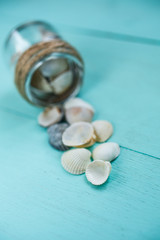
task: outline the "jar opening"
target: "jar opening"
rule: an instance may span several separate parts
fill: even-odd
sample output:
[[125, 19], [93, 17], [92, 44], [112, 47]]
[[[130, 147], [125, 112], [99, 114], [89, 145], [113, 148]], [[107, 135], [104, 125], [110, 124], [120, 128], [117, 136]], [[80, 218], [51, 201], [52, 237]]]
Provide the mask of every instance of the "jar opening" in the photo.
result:
[[72, 96], [76, 96], [79, 92], [82, 80], [83, 75], [82, 67], [78, 61], [71, 58], [75, 58], [71, 56], [55, 56], [54, 52], [53, 55], [49, 56], [34, 66], [31, 70], [27, 80], [26, 81], [26, 89], [28, 98], [35, 104], [42, 106], [47, 106], [62, 103], [67, 99]]

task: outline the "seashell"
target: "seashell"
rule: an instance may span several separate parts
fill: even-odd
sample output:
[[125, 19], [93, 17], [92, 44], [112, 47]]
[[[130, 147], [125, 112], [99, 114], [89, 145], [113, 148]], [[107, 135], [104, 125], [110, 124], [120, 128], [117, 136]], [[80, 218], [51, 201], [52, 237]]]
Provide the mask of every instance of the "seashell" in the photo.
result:
[[33, 75], [31, 83], [31, 86], [33, 90], [31, 91], [36, 91], [40, 90], [47, 93], [51, 93], [52, 91], [52, 89], [50, 85], [40, 72], [41, 71], [36, 71]]
[[65, 110], [65, 116], [68, 123], [72, 124], [76, 122], [83, 121], [87, 122], [91, 122], [94, 114], [94, 112], [87, 108], [83, 107], [72, 107], [70, 108]]
[[65, 122], [60, 122], [62, 123], [57, 123], [52, 125], [47, 128], [47, 132], [49, 136], [56, 134], [55, 133], [55, 131], [65, 132], [63, 131], [67, 130], [65, 129], [69, 127], [69, 124]]
[[56, 94], [59, 95], [66, 91], [71, 85], [72, 83], [73, 77], [73, 73], [70, 71], [66, 71], [68, 72], [65, 72], [61, 74], [50, 82], [50, 86], [52, 87], [52, 91]]
[[84, 145], [89, 143], [94, 137], [94, 130], [92, 124], [85, 122], [76, 122], [78, 123], [74, 123], [66, 129], [62, 136], [62, 141], [65, 145], [75, 147], [80, 147]]
[[91, 159], [90, 161], [91, 154], [89, 150], [82, 148], [80, 149], [73, 149], [66, 152], [62, 155], [61, 162], [64, 169], [69, 172], [73, 174], [81, 174], [85, 172], [87, 165], [90, 163]]
[[109, 142], [101, 144], [94, 149], [92, 155], [94, 160], [100, 159], [104, 161], [108, 161], [110, 162], [116, 158], [117, 158], [120, 153], [120, 148], [118, 144], [113, 142]]
[[96, 160], [92, 162], [88, 164], [88, 165], [86, 169], [86, 176], [87, 180], [93, 184], [94, 185], [100, 185], [106, 182], [108, 178], [111, 171], [111, 166], [110, 162], [105, 162], [102, 160]]
[[69, 100], [65, 102], [64, 107], [65, 110], [70, 108], [77, 107], [81, 107], [89, 109], [94, 113], [94, 110], [92, 106], [88, 103], [79, 98], [70, 98]]
[[86, 148], [91, 146], [95, 144], [96, 140], [95, 142], [95, 135], [93, 135], [91, 140], [89, 140], [91, 141], [85, 144], [80, 146], [76, 146], [78, 147], [81, 147]]
[[49, 142], [52, 146], [58, 150], [63, 151], [65, 151], [69, 149], [69, 147], [65, 146], [62, 141], [62, 135], [63, 133], [69, 125], [66, 123], [57, 123], [59, 124], [55, 124], [51, 126], [47, 129], [48, 135], [49, 133]]
[[45, 110], [41, 113], [40, 114], [38, 118], [38, 122], [41, 126], [46, 127], [47, 127], [60, 121], [61, 121], [62, 117], [63, 117], [63, 113], [61, 109], [59, 107], [55, 106], [56, 107], [49, 107], [45, 108]]
[[94, 110], [92, 106], [86, 102], [79, 98], [71, 98], [64, 104], [65, 114], [67, 122], [71, 123], [70, 124], [81, 121], [91, 122], [94, 114]]
[[49, 95], [50, 94], [52, 93], [45, 90], [41, 90], [31, 86], [30, 89], [32, 93], [35, 97], [37, 97], [41, 99], [47, 99]]
[[94, 128], [94, 130], [96, 137], [96, 141], [99, 142], [103, 142], [107, 140], [113, 133], [113, 128], [111, 123], [107, 121], [99, 120], [98, 121], [94, 121], [92, 124]]
[[39, 69], [43, 76], [48, 77], [48, 78], [53, 77], [61, 73], [66, 70], [67, 70], [68, 66], [67, 60], [62, 58], [60, 60], [60, 58], [58, 59], [54, 59], [47, 61], [44, 63], [42, 65]]

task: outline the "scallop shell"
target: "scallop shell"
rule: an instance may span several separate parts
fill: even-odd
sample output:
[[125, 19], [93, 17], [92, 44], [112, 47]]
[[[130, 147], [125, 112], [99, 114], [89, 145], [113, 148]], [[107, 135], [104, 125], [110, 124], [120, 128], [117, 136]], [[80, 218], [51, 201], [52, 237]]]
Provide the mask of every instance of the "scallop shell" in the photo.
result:
[[89, 109], [94, 113], [94, 110], [92, 106], [88, 103], [79, 98], [70, 98], [69, 100], [65, 102], [64, 107], [65, 111], [66, 110], [70, 108], [77, 107], [83, 107]]
[[62, 155], [61, 162], [64, 169], [69, 172], [73, 174], [81, 174], [85, 172], [87, 165], [90, 163], [91, 159], [90, 161], [91, 154], [89, 150], [82, 148], [80, 149], [73, 149], [66, 152]]
[[92, 139], [94, 136], [94, 130], [92, 124], [85, 122], [76, 122], [78, 123], [74, 123], [69, 127], [67, 128], [63, 134], [62, 139], [63, 143], [68, 146], [77, 147], [77, 146], [80, 147], [84, 145], [89, 143]]
[[62, 135], [63, 133], [69, 125], [66, 123], [57, 123], [59, 124], [55, 124], [49, 127], [47, 131], [49, 135], [49, 142], [52, 146], [58, 150], [63, 151], [65, 151], [69, 149], [69, 147], [65, 146], [62, 141]]
[[38, 122], [41, 126], [46, 127], [47, 127], [60, 121], [61, 121], [62, 117], [63, 117], [63, 113], [61, 109], [58, 107], [50, 107], [46, 108], [42, 113], [41, 112], [38, 118]]
[[103, 142], [107, 140], [113, 133], [113, 128], [111, 123], [107, 121], [99, 120], [97, 121], [95, 121], [91, 124], [93, 125], [96, 137], [96, 141], [99, 142]]
[[118, 144], [113, 142], [109, 142], [101, 144], [94, 149], [92, 155], [94, 160], [100, 159], [105, 161], [109, 161], [110, 162], [116, 158], [117, 158], [120, 153], [120, 148]]
[[96, 160], [88, 164], [87, 168], [86, 169], [86, 174], [87, 180], [93, 184], [94, 185], [100, 185], [106, 182], [108, 178], [111, 171], [111, 166], [110, 162], [105, 162], [102, 160]]
[[61, 74], [50, 82], [50, 86], [52, 87], [52, 91], [56, 94], [59, 95], [63, 93], [71, 86], [73, 78], [73, 73], [70, 71], [66, 71], [68, 72], [65, 72]]

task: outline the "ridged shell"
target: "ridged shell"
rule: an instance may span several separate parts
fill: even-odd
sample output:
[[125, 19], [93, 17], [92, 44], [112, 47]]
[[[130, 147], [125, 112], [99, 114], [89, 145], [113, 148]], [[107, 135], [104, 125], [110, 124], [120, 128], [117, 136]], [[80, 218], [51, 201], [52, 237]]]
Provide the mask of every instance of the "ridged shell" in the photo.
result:
[[120, 148], [118, 144], [113, 142], [109, 142], [101, 144], [94, 149], [92, 155], [94, 160], [100, 159], [105, 161], [109, 161], [110, 162], [116, 158], [117, 158], [120, 153]]
[[111, 171], [111, 166], [110, 162], [105, 162], [102, 160], [97, 160], [95, 161], [94, 161], [88, 164], [87, 168], [86, 169], [86, 174], [87, 180], [93, 184], [94, 185], [100, 185], [106, 182], [108, 178]]
[[70, 98], [69, 100], [65, 102], [64, 107], [65, 110], [70, 108], [77, 107], [81, 107], [89, 109], [94, 113], [94, 110], [92, 106], [88, 103], [79, 98]]
[[38, 122], [41, 126], [45, 127], [49, 127], [49, 126], [54, 124], [60, 121], [61, 121], [62, 117], [63, 117], [63, 113], [61, 109], [57, 107], [50, 107], [46, 108], [42, 113], [41, 112], [38, 118]]
[[72, 107], [65, 110], [65, 116], [68, 123], [72, 124], [76, 122], [83, 121], [87, 122], [91, 122], [93, 117], [94, 113], [91, 109], [85, 107], [81, 107], [77, 106], [78, 107]]
[[55, 124], [51, 126], [47, 129], [47, 131], [49, 135], [49, 141], [52, 146], [58, 150], [63, 151], [65, 151], [69, 149], [69, 147], [65, 146], [62, 141], [62, 135], [63, 133], [69, 125], [66, 123], [57, 123], [59, 124]]
[[110, 138], [113, 133], [113, 128], [111, 123], [107, 121], [99, 120], [97, 121], [95, 121], [91, 124], [93, 125], [96, 137], [96, 141], [99, 142], [103, 142], [107, 140], [109, 138]]
[[87, 165], [90, 163], [91, 159], [90, 161], [91, 154], [89, 150], [82, 148], [80, 149], [73, 149], [66, 152], [62, 155], [61, 162], [64, 169], [69, 172], [73, 174], [81, 174], [85, 172]]
[[68, 146], [77, 147], [77, 146], [79, 147], [84, 145], [90, 142], [92, 139], [94, 135], [94, 131], [93, 127], [90, 123], [84, 122], [76, 122], [78, 123], [74, 123], [69, 127], [67, 128], [63, 134], [62, 139], [63, 143]]
[[71, 85], [72, 84], [73, 76], [72, 72], [70, 71], [66, 71], [68, 72], [65, 72], [61, 74], [60, 75], [50, 82], [50, 86], [52, 87], [52, 91], [56, 94], [59, 95], [66, 91]]

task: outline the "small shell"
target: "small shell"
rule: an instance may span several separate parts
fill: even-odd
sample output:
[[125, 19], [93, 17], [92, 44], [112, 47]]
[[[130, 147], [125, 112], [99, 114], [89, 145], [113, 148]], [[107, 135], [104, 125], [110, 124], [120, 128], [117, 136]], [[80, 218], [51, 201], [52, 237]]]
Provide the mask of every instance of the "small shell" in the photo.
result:
[[70, 124], [81, 121], [91, 122], [94, 114], [94, 110], [92, 106], [86, 102], [79, 98], [72, 98], [68, 100], [64, 105], [66, 119]]
[[113, 133], [113, 128], [111, 123], [107, 121], [99, 120], [97, 121], [95, 121], [91, 124], [93, 125], [96, 137], [96, 141], [99, 142], [103, 142], [107, 140]]
[[47, 129], [47, 131], [49, 135], [49, 141], [52, 146], [58, 150], [63, 151], [65, 151], [69, 149], [69, 147], [65, 146], [62, 141], [62, 135], [63, 133], [69, 125], [66, 123], [57, 123], [59, 124], [55, 124], [51, 126]]
[[108, 178], [111, 170], [111, 166], [110, 162], [105, 162], [101, 160], [97, 160], [95, 161], [94, 161], [88, 164], [87, 168], [86, 169], [86, 174], [87, 180], [93, 184], [94, 185], [100, 185], [104, 183]]
[[51, 88], [52, 86], [52, 90], [55, 94], [59, 95], [63, 93], [71, 86], [73, 78], [73, 75], [71, 71], [66, 71], [68, 72], [65, 72], [61, 74], [53, 80], [50, 83]]
[[42, 65], [39, 69], [41, 71], [42, 75], [46, 76], [44, 77], [49, 77], [49, 78], [57, 75], [58, 74], [59, 74], [64, 71], [68, 68], [68, 64], [66, 59], [62, 59], [63, 58], [59, 59], [56, 59], [47, 61], [44, 63]]
[[47, 99], [48, 98], [48, 94], [52, 93], [50, 92], [48, 92], [44, 90], [41, 90], [31, 86], [30, 89], [34, 96], [42, 99]]
[[70, 108], [65, 110], [65, 116], [68, 123], [72, 124], [76, 122], [83, 121], [87, 122], [91, 122], [93, 117], [94, 113], [93, 111], [87, 108], [83, 107], [72, 107]]
[[90, 142], [94, 136], [94, 131], [93, 127], [90, 123], [84, 122], [76, 122], [78, 123], [74, 123], [69, 127], [67, 128], [63, 134], [62, 139], [63, 143], [68, 146], [77, 147], [77, 146], [80, 147]]
[[120, 148], [118, 144], [113, 142], [109, 142], [101, 144], [99, 146], [94, 149], [92, 155], [94, 160], [100, 159], [105, 161], [109, 161], [110, 162], [116, 158], [117, 158], [120, 153]]
[[70, 98], [69, 100], [65, 102], [64, 107], [65, 110], [70, 108], [77, 107], [81, 107], [89, 109], [94, 113], [94, 110], [92, 106], [88, 103], [79, 98]]
[[33, 75], [31, 83], [31, 87], [34, 89], [32, 91], [40, 90], [46, 93], [50, 93], [52, 92], [52, 88], [51, 87], [47, 81], [40, 72], [41, 71], [36, 71]]
[[62, 155], [61, 162], [64, 169], [69, 172], [73, 174], [81, 174], [85, 172], [87, 165], [90, 163], [91, 159], [90, 161], [91, 154], [89, 150], [82, 148], [80, 149], [76, 149], [70, 150], [66, 152]]
[[56, 123], [60, 121], [61, 121], [62, 117], [63, 117], [63, 113], [61, 109], [57, 107], [49, 107], [45, 109], [44, 112], [40, 113], [39, 117], [38, 118], [38, 122], [41, 126], [46, 127], [47, 127]]

